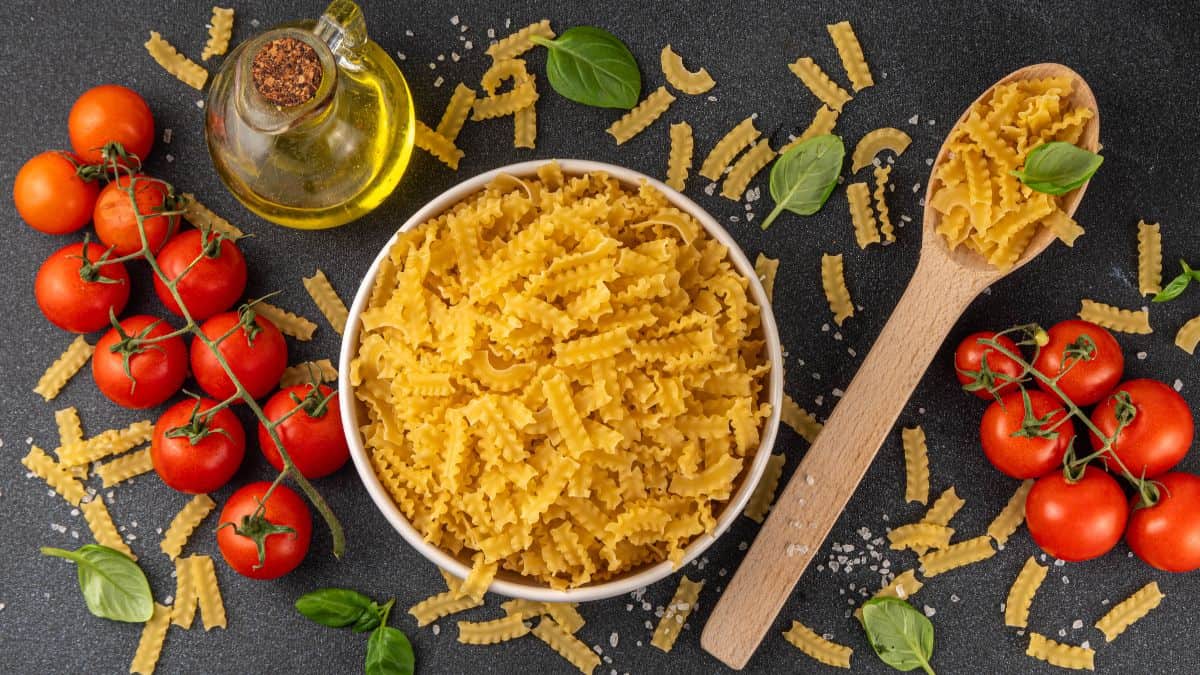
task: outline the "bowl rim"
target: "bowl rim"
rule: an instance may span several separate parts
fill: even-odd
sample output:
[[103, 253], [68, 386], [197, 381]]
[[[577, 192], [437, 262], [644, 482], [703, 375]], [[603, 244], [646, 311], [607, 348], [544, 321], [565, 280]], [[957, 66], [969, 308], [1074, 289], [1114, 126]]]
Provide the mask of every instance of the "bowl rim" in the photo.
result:
[[338, 386], [343, 428], [358, 475], [375, 505], [403, 539], [429, 561], [457, 577], [464, 579], [471, 569], [443, 550], [426, 542], [400, 510], [382, 484], [371, 465], [359, 428], [358, 405], [348, 376], [361, 329], [359, 318], [368, 300], [381, 263], [401, 234], [436, 216], [480, 189], [501, 174], [527, 178], [548, 163], [557, 161], [564, 174], [577, 175], [600, 170], [628, 185], [639, 185], [643, 180], [663, 193], [671, 204], [695, 217], [709, 234], [726, 247], [737, 271], [748, 279], [751, 295], [760, 309], [762, 328], [771, 369], [768, 384], [768, 401], [773, 408], [763, 427], [758, 448], [745, 479], [726, 504], [712, 532], [702, 534], [690, 542], [678, 567], [667, 560], [637, 569], [633, 573], [607, 581], [562, 590], [546, 586], [495, 578], [487, 590], [514, 598], [546, 602], [584, 602], [614, 597], [648, 586], [682, 569], [709, 548], [740, 516], [764, 472], [775, 443], [781, 412], [783, 393], [783, 368], [782, 349], [772, 307], [755, 269], [732, 236], [711, 215], [691, 199], [654, 178], [624, 167], [590, 160], [546, 158], [505, 165], [457, 183], [428, 202], [401, 225], [384, 244], [363, 277], [350, 308], [340, 348]]

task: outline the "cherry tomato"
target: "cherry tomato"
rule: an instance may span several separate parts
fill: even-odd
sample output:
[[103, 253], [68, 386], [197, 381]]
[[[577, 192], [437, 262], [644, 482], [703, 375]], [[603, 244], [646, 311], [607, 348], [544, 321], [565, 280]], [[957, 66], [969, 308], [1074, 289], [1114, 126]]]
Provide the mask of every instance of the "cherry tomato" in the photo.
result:
[[79, 177], [71, 156], [64, 152], [48, 151], [35, 156], [26, 162], [18, 172], [13, 185], [13, 198], [18, 213], [27, 224], [39, 231], [50, 234], [63, 234], [75, 231], [86, 225], [91, 218], [99, 189], [96, 181], [86, 181]]
[[[285, 485], [278, 485], [264, 502], [264, 497], [272, 484], [263, 481], [249, 484], [235, 492], [226, 503], [220, 515], [217, 541], [223, 557], [234, 570], [247, 577], [257, 579], [274, 579], [286, 574], [296, 568], [306, 556], [311, 540], [312, 520], [308, 507], [301, 497]], [[264, 556], [261, 561], [255, 536], [263, 541]], [[261, 503], [265, 508], [261, 518], [252, 518]]]
[[36, 276], [34, 290], [37, 303], [45, 317], [55, 325], [65, 330], [78, 333], [94, 332], [110, 325], [110, 311], [117, 316], [124, 310], [130, 295], [130, 278], [123, 263], [106, 262], [109, 258], [99, 244], [83, 242], [69, 245], [52, 254], [41, 266]]
[[68, 120], [69, 135], [76, 154], [88, 163], [94, 164], [102, 162], [101, 150], [107, 142], [117, 142], [123, 145], [126, 151], [145, 161], [154, 142], [155, 128], [153, 117], [149, 107], [141, 96], [126, 87], [109, 84], [92, 88], [79, 97], [72, 106]]
[[237, 471], [245, 454], [245, 435], [242, 425], [230, 409], [224, 408], [209, 416], [201, 418], [201, 414], [217, 405], [217, 401], [205, 398], [198, 401], [190, 399], [181, 401], [168, 408], [159, 418], [154, 429], [151, 447], [151, 456], [155, 470], [165, 483], [173, 489], [190, 494], [208, 493], [223, 487]]
[[[995, 395], [1002, 395], [1015, 390], [1019, 386], [1015, 383], [1001, 384], [1004, 380], [996, 375], [1005, 376], [1015, 379], [1022, 374], [1022, 368], [1016, 362], [992, 348], [979, 343], [979, 339], [992, 339], [1009, 351], [1016, 354], [1020, 353], [1016, 344], [1007, 336], [996, 336], [995, 332], [985, 331], [971, 334], [962, 340], [955, 352], [955, 366], [957, 378], [960, 384], [967, 385], [976, 380], [985, 359], [989, 370], [995, 375], [987, 376], [981, 380], [986, 386], [971, 393], [982, 399], [994, 401]], [[997, 387], [994, 395], [988, 387]]]
[[[1058, 323], [1048, 330], [1049, 343], [1041, 349], [1033, 365], [1035, 369], [1048, 377], [1055, 377], [1066, 371], [1057, 384], [1063, 393], [1077, 405], [1083, 407], [1097, 403], [1120, 381], [1124, 366], [1124, 357], [1121, 349], [1115, 338], [1104, 328], [1092, 323], [1080, 320], [1069, 320]], [[1039, 386], [1048, 391], [1048, 387], [1039, 381]]]
[[[121, 175], [117, 181], [109, 183], [100, 194], [95, 206], [93, 220], [98, 237], [118, 255], [128, 255], [140, 251], [142, 247], [137, 221], [127, 190], [131, 179], [128, 175]], [[163, 183], [142, 174], [136, 174], [135, 193], [138, 212], [142, 216], [175, 208], [174, 199]], [[178, 223], [178, 215], [146, 217], [143, 224], [151, 251], [157, 252], [174, 232]]]
[[1051, 416], [1046, 424], [1039, 426], [1043, 430], [1056, 432], [1055, 438], [1015, 436], [1022, 428], [1026, 413], [1022, 395], [1019, 391], [1007, 394], [999, 401], [993, 402], [984, 413], [980, 426], [981, 443], [986, 456], [997, 469], [1009, 476], [1020, 479], [1037, 478], [1054, 471], [1062, 466], [1063, 457], [1075, 438], [1075, 429], [1070, 421], [1054, 426], [1068, 415], [1060, 400], [1037, 390], [1028, 392], [1033, 418], [1042, 419]]
[[[203, 254], [203, 258], [178, 281], [177, 289], [194, 320], [200, 321], [231, 308], [245, 290], [247, 271], [244, 257], [234, 242], [211, 232], [207, 238], [201, 230], [187, 230], [170, 239], [158, 255], [158, 261], [164, 273], [171, 279], [179, 277], [191, 263]], [[155, 291], [168, 310], [182, 317], [182, 312], [168, 288], [156, 275], [154, 281]]]
[[[1122, 383], [1092, 411], [1091, 420], [1107, 438], [1117, 431], [1118, 398], [1121, 392], [1127, 393], [1135, 413], [1131, 422], [1122, 430], [1113, 447], [1118, 458], [1134, 476], [1152, 478], [1172, 469], [1182, 460], [1191, 446], [1194, 434], [1194, 422], [1188, 403], [1172, 388], [1160, 382], [1147, 379], [1138, 379]], [[1104, 446], [1101, 439], [1091, 432], [1091, 445], [1097, 450]], [[1104, 458], [1108, 469], [1115, 472], [1120, 470], [1116, 463]]]
[[[276, 427], [276, 431], [297, 469], [307, 478], [320, 478], [333, 473], [343, 466], [350, 456], [338, 406], [338, 396], [330, 387], [322, 385], [315, 389], [310, 383], [285, 388], [274, 394], [263, 408], [268, 419], [275, 421], [299, 405], [304, 407], [292, 414]], [[265, 426], [259, 422], [258, 439], [264, 456], [278, 470], [282, 470], [283, 462], [279, 451]]]
[[1189, 572], [1200, 568], [1200, 476], [1179, 472], [1162, 475], [1157, 479], [1160, 500], [1153, 506], [1137, 508], [1139, 498], [1135, 497], [1135, 507], [1130, 517], [1126, 540], [1133, 552], [1146, 563], [1158, 569], [1171, 572]]
[[1129, 514], [1129, 506], [1121, 487], [1111, 475], [1096, 467], [1088, 466], [1079, 480], [1071, 484], [1061, 473], [1050, 474], [1038, 479], [1028, 495], [1025, 509], [1027, 526], [1034, 540], [1046, 553], [1068, 562], [1076, 562], [1096, 558], [1110, 551], [1122, 537]]
[[[239, 326], [241, 318], [238, 312], [225, 312], [209, 319], [200, 326], [202, 331], [210, 340], [216, 340], [237, 327], [235, 331], [219, 342], [218, 349], [248, 393], [255, 399], [262, 398], [278, 385], [281, 376], [287, 365], [287, 346], [282, 335], [272, 322], [264, 317], [256, 316], [249, 332], [246, 325]], [[198, 339], [192, 341], [191, 362], [194, 375], [201, 388], [209, 395], [220, 400], [228, 398], [236, 392], [236, 388], [210, 348]]]
[[[126, 408], [139, 409], [152, 407], [163, 403], [180, 389], [187, 374], [187, 348], [181, 336], [175, 336], [149, 344], [135, 346], [123, 338], [114, 326], [97, 342], [92, 359], [92, 370], [97, 387], [107, 398]], [[119, 321], [120, 331], [130, 338], [157, 338], [170, 334], [174, 329], [166, 322], [153, 316], [135, 315]], [[125, 373], [124, 361], [127, 354], [129, 375]]]

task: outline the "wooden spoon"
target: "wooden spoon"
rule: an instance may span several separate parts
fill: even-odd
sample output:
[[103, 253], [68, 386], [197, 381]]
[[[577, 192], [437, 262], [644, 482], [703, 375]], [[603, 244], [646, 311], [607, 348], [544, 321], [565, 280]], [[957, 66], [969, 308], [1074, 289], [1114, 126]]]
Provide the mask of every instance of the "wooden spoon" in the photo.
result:
[[[935, 229], [941, 215], [930, 206], [933, 182], [931, 177], [926, 193], [921, 254], [914, 276], [874, 346], [774, 506], [768, 519], [706, 623], [700, 640], [703, 648], [734, 669], [742, 669], [758, 646], [812, 558], [816, 555], [940, 346], [964, 310], [980, 292], [1009, 273], [990, 266], [981, 256], [962, 247], [951, 252]], [[1017, 80], [1069, 76], [1074, 82], [1071, 106], [1090, 108], [1094, 114], [1081, 136], [1080, 146], [1096, 152], [1099, 138], [1099, 111], [1094, 95], [1082, 77], [1062, 64], [1036, 64], [1014, 71], [980, 96], [982, 100], [997, 86]], [[1043, 226], [1012, 269], [1019, 268], [1045, 249], [1055, 236]], [[1087, 184], [1064, 196], [1061, 208], [1073, 216]], [[934, 169], [948, 158], [948, 146], [944, 143], [935, 161]], [[897, 484], [883, 486], [895, 492]]]

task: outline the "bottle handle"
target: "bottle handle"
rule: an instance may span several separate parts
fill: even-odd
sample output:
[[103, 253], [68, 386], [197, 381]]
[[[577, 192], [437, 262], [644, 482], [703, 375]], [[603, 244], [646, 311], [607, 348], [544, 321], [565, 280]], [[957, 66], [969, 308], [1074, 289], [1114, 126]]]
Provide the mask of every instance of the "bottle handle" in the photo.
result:
[[314, 34], [326, 43], [340, 66], [349, 70], [361, 70], [363, 66], [358, 50], [369, 42], [364, 15], [359, 6], [351, 0], [333, 0], [322, 15], [313, 30]]

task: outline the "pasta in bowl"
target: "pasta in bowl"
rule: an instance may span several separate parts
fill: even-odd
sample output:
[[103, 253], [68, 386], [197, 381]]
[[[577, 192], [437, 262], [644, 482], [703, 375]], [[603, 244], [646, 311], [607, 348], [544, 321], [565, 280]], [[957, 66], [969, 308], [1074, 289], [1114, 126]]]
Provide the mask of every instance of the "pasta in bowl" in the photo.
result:
[[485, 590], [537, 601], [584, 601], [618, 595], [661, 579], [699, 555], [739, 516], [765, 468], [777, 429], [782, 397], [782, 355], [770, 305], [751, 265], [726, 232], [696, 204], [655, 180], [619, 167], [590, 161], [526, 162], [487, 172], [444, 193], [410, 218], [381, 251], [355, 295], [341, 352], [340, 403], [355, 466], [375, 503], [406, 540], [440, 568], [464, 580], [462, 594], [481, 597]]

